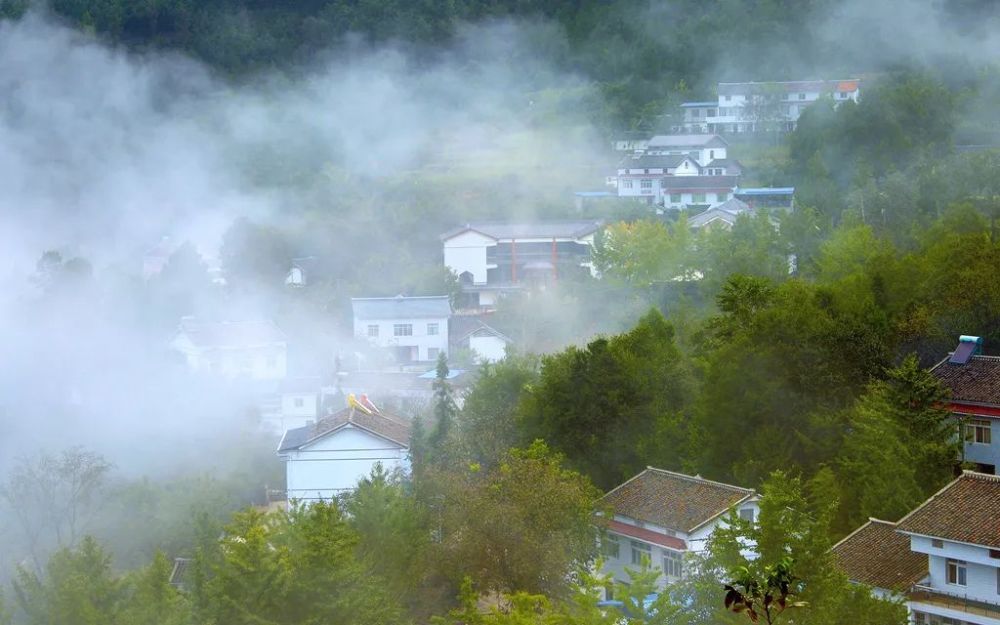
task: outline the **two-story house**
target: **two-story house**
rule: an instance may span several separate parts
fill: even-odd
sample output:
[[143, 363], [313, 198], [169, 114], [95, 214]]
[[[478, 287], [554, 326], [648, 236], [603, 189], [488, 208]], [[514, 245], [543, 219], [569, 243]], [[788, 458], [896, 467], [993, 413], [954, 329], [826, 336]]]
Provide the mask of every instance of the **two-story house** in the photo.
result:
[[449, 319], [451, 315], [451, 307], [448, 295], [408, 297], [400, 295], [393, 297], [369, 298], [352, 298], [354, 334], [359, 338], [391, 351], [399, 364], [436, 361], [440, 353], [448, 355], [449, 337]]
[[1000, 461], [1000, 431], [993, 435], [1000, 425], [1000, 357], [981, 355], [982, 341], [979, 337], [962, 336], [956, 350], [932, 368], [931, 373], [951, 392], [950, 407], [959, 425], [963, 443], [963, 461], [975, 464], [977, 470], [984, 473], [996, 474]]
[[665, 176], [697, 176], [701, 174], [702, 168], [695, 158], [686, 154], [662, 155], [637, 154], [624, 158], [618, 166], [616, 184], [619, 197], [642, 198], [658, 205], [663, 205], [663, 181]]
[[860, 94], [861, 81], [857, 79], [837, 80], [719, 83], [717, 87], [717, 100], [682, 103], [683, 118], [677, 129], [689, 132], [720, 133], [737, 133], [771, 131], [790, 131], [794, 129], [801, 114], [809, 106], [823, 97], [830, 97], [835, 106], [847, 101], [857, 102]]
[[755, 491], [694, 476], [649, 467], [642, 472], [607, 493], [600, 501], [612, 511], [601, 546], [605, 560], [603, 572], [618, 582], [629, 582], [625, 568], [638, 568], [646, 558], [652, 567], [661, 570], [661, 587], [680, 579], [684, 575], [685, 554], [703, 552], [712, 533], [725, 519], [731, 509], [736, 509], [742, 518], [755, 520], [759, 513], [759, 499]]
[[713, 134], [678, 134], [674, 135], [658, 135], [651, 138], [642, 152], [651, 156], [677, 156], [684, 155], [692, 157], [699, 166], [708, 166], [711, 162], [727, 158], [728, 142], [720, 136]]
[[277, 448], [277, 454], [285, 462], [287, 499], [305, 502], [328, 500], [354, 489], [360, 479], [370, 474], [378, 462], [388, 471], [401, 470], [408, 473], [410, 466], [409, 452], [411, 429], [410, 420], [379, 411], [350, 406], [315, 423], [286, 431]]
[[832, 548], [838, 563], [851, 580], [905, 599], [914, 625], [1000, 625], [1000, 476], [966, 471], [895, 524], [873, 520]]
[[493, 309], [502, 293], [559, 280], [559, 276], [593, 272], [591, 254], [596, 233], [604, 226], [601, 220], [570, 220], [566, 221], [516, 222], [471, 222], [442, 234], [444, 264], [458, 275], [463, 291], [464, 301], [459, 304], [459, 308], [484, 310]]
[[199, 321], [192, 317], [185, 317], [181, 321], [177, 332], [171, 342], [171, 347], [182, 354], [191, 370], [227, 378], [243, 378], [257, 380], [280, 380], [287, 376], [287, 340], [285, 334], [271, 320], [229, 321]]

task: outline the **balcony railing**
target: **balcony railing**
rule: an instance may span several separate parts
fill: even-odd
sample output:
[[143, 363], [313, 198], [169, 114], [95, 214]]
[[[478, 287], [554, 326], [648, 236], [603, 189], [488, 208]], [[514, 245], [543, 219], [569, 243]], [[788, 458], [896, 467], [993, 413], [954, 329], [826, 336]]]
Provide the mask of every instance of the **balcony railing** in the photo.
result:
[[926, 604], [996, 619], [1000, 619], [1000, 604], [985, 601], [969, 597], [968, 595], [949, 592], [923, 585], [913, 585], [909, 594], [910, 601]]

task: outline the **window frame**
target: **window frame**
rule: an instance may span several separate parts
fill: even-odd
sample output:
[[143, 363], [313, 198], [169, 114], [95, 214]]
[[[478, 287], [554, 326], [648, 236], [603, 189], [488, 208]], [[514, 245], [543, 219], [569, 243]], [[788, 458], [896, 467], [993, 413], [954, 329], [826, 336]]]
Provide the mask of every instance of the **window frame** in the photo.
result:
[[404, 337], [413, 336], [413, 324], [411, 323], [409, 324], [393, 324], [393, 337]]
[[946, 561], [946, 575], [945, 579], [947, 584], [962, 587], [968, 587], [968, 565], [966, 561], [949, 558]]
[[620, 542], [617, 536], [612, 534], [606, 534], [602, 543], [602, 552], [605, 557], [609, 558], [620, 559]]
[[437, 322], [433, 322], [431, 323], [427, 323], [427, 336], [438, 336], [440, 329], [440, 324]]
[[662, 549], [663, 553], [662, 564], [663, 573], [665, 577], [679, 579], [683, 578], [683, 552], [670, 549]]
[[380, 328], [378, 324], [368, 324], [366, 330], [368, 338], [379, 338], [380, 332]]
[[670, 193], [669, 196], [671, 204], [678, 204], [683, 203], [683, 197], [681, 193]]
[[964, 425], [964, 442], [979, 445], [992, 445], [992, 422], [988, 419], [969, 418]]
[[651, 563], [652, 561], [652, 548], [650, 544], [635, 540], [630, 540], [631, 556], [631, 564], [635, 566], [642, 566], [642, 556], [645, 555]]

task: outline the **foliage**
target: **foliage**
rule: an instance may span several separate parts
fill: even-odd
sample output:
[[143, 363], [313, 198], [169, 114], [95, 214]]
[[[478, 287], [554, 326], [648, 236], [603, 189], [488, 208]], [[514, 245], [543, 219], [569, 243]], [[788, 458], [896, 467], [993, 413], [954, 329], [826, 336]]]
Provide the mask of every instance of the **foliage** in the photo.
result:
[[686, 376], [674, 338], [674, 329], [657, 310], [646, 314], [630, 332], [613, 337], [595, 339], [584, 350], [572, 347], [560, 354], [543, 357], [539, 380], [522, 400], [521, 416], [526, 435], [543, 439], [566, 457], [571, 465], [590, 476], [599, 487], [609, 488], [650, 464], [675, 468], [685, 448], [685, 429], [680, 413], [689, 395]]
[[592, 516], [594, 503], [600, 494], [584, 476], [563, 466], [563, 458], [539, 440], [526, 448], [510, 450], [496, 467], [488, 469], [473, 465], [428, 476], [424, 487], [434, 491], [421, 494], [425, 501], [439, 501], [441, 570], [457, 581], [468, 575], [485, 591], [545, 593], [554, 596], [565, 594], [568, 577], [577, 563], [589, 561], [596, 547], [596, 532]]

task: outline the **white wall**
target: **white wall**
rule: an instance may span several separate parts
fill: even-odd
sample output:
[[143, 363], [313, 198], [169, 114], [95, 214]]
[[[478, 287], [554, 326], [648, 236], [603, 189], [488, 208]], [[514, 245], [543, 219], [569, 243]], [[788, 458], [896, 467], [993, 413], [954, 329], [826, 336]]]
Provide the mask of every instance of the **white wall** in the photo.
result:
[[[929, 585], [944, 592], [962, 595], [994, 603], [1000, 602], [998, 587], [997, 571], [1000, 566], [1000, 559], [989, 557], [990, 550], [988, 548], [947, 541], [943, 541], [943, 547], [939, 548], [933, 547], [930, 537], [911, 536], [911, 551], [929, 554]], [[946, 570], [947, 558], [967, 562], [967, 583], [965, 587], [947, 583]]]
[[479, 337], [473, 336], [469, 338], [470, 348], [477, 354], [477, 361], [481, 363], [488, 362], [495, 362], [503, 359], [506, 355], [506, 343], [503, 339], [491, 335]]
[[397, 468], [410, 471], [408, 450], [350, 424], [330, 435], [325, 437], [302, 449], [288, 453], [286, 459], [286, 471], [287, 495], [289, 500], [296, 499], [306, 502], [332, 498], [339, 494], [356, 487], [358, 480], [369, 474], [379, 461], [388, 472]]
[[202, 348], [193, 344], [184, 334], [179, 334], [171, 343], [172, 347], [184, 355], [188, 365], [195, 372], [230, 378], [246, 378], [258, 380], [276, 380], [285, 378], [287, 373], [287, 348], [284, 342], [267, 345], [242, 347]]
[[[354, 331], [356, 336], [381, 347], [389, 348], [397, 346], [416, 346], [418, 351], [417, 360], [422, 361], [434, 360], [437, 356], [431, 357], [428, 350], [435, 348], [446, 355], [448, 354], [448, 317], [440, 318], [412, 318], [365, 320], [367, 319], [354, 318]], [[394, 327], [398, 324], [408, 324], [412, 326], [412, 336], [394, 336]], [[369, 337], [368, 332], [368, 325], [378, 326], [378, 337]], [[438, 329], [436, 335], [428, 334], [428, 324], [436, 324]]]
[[466, 271], [473, 273], [473, 284], [485, 284], [487, 280], [487, 247], [496, 243], [493, 239], [475, 231], [467, 231], [444, 242], [444, 264], [458, 275]]

